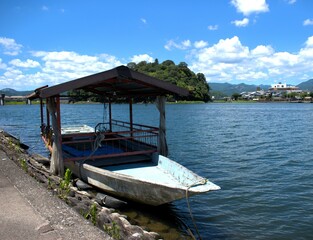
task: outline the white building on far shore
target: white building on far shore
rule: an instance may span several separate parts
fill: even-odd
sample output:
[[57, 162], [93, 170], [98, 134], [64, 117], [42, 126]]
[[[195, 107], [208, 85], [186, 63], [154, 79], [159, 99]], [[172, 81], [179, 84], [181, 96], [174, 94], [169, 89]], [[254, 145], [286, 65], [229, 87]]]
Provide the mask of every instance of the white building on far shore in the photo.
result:
[[285, 92], [289, 93], [294, 92], [300, 93], [303, 91], [301, 90], [297, 87], [295, 86], [285, 84], [287, 83], [282, 83], [280, 81], [277, 85], [276, 83], [271, 85], [271, 88], [269, 88], [270, 93], [271, 92]]

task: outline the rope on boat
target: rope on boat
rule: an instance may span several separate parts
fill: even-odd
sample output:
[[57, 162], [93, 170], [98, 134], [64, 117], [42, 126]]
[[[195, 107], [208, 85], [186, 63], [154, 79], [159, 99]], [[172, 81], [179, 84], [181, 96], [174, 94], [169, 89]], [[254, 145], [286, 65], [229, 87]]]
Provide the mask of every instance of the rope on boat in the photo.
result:
[[[187, 187], [186, 192], [186, 199], [189, 212], [190, 215], [194, 226], [198, 236], [200, 240], [202, 240], [201, 236], [200, 235], [194, 218], [192, 213], [189, 201], [189, 189], [195, 186], [200, 185], [205, 185], [207, 183], [207, 179], [204, 179], [203, 177], [203, 179], [194, 183]], [[190, 232], [191, 235], [193, 239], [195, 239], [194, 235]]]
[[32, 144], [34, 145], [28, 149], [30, 150], [27, 151], [33, 151], [35, 148], [40, 142], [41, 141], [43, 140], [39, 137], [35, 143], [36, 144]]
[[96, 133], [96, 138], [94, 142], [93, 149], [93, 150], [88, 157], [87, 156], [84, 160], [80, 161], [79, 162], [79, 178], [83, 177], [82, 176], [81, 171], [83, 165], [90, 157], [94, 155], [94, 153], [99, 149], [97, 148], [101, 147], [101, 143], [104, 139], [105, 138], [104, 134], [98, 133], [97, 135]]

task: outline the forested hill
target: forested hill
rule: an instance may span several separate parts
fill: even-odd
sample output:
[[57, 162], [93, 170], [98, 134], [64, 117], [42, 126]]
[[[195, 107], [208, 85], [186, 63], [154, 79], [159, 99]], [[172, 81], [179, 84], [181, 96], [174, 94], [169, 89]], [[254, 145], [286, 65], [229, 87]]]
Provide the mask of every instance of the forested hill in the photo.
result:
[[[148, 63], [145, 61], [140, 62], [137, 64], [133, 62], [127, 64], [128, 67], [134, 70], [151, 76], [159, 79], [167, 81], [180, 87], [186, 88], [191, 92], [191, 96], [185, 100], [200, 100], [206, 102], [210, 100], [209, 91], [209, 86], [203, 73], [195, 73], [189, 69], [186, 63], [182, 62], [177, 65], [171, 60], [167, 60], [161, 63], [159, 63], [157, 59], [152, 63]], [[174, 100], [173, 98], [168, 100]]]
[[29, 90], [31, 91], [17, 91], [13, 89], [9, 88], [5, 88], [5, 89], [0, 90], [0, 94], [5, 94], [7, 96], [25, 96], [33, 92], [34, 91]]

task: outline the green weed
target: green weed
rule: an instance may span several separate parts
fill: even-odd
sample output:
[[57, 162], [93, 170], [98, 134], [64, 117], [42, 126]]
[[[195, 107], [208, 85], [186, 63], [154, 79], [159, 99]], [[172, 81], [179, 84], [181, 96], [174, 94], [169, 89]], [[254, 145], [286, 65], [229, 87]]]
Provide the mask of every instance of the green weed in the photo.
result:
[[70, 186], [72, 173], [70, 169], [66, 169], [66, 171], [64, 177], [60, 182], [58, 192], [58, 196], [62, 199], [66, 200], [68, 195], [70, 191]]
[[28, 167], [25, 159], [19, 159], [20, 164], [22, 169], [26, 172], [28, 172]]
[[51, 190], [56, 188], [55, 184], [49, 177], [48, 180], [48, 189], [50, 189]]
[[92, 204], [89, 210], [89, 212], [83, 215], [86, 219], [90, 219], [93, 224], [96, 225], [97, 221], [97, 207], [95, 203], [93, 204]]
[[112, 223], [113, 224], [108, 226], [106, 225], [102, 226], [104, 227], [104, 231], [108, 234], [114, 239], [119, 240], [120, 238], [120, 228], [117, 223], [113, 221]]

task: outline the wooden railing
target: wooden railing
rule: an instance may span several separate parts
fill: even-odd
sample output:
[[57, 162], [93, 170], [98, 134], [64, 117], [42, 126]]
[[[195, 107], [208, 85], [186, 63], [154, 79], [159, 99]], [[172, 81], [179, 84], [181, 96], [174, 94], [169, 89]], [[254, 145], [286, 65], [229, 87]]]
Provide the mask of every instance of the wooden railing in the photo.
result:
[[116, 120], [112, 120], [111, 123], [99, 123], [95, 128], [95, 133], [91, 133], [67, 134], [62, 136], [63, 151], [65, 156], [63, 156], [65, 161], [73, 161], [89, 159], [100, 159], [116, 157], [130, 156], [142, 154], [150, 154], [157, 151], [158, 137], [158, 128], [137, 124], [129, 124], [131, 123]]

